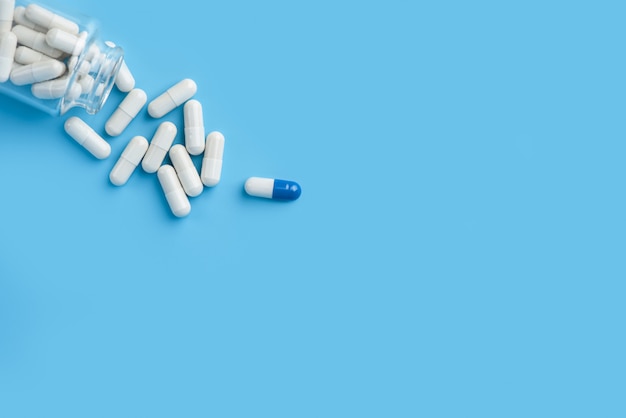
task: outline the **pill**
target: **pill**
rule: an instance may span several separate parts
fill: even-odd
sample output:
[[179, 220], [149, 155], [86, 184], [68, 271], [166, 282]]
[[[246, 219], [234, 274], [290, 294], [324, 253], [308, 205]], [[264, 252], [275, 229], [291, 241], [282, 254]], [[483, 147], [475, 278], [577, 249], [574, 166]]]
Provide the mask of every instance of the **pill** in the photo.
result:
[[14, 10], [14, 14], [13, 19], [15, 24], [25, 26], [38, 32], [43, 32], [43, 33], [47, 32], [47, 29], [34, 23], [26, 18], [25, 13], [25, 6], [17, 6]]
[[[117, 89], [123, 92], [130, 92], [134, 88], [136, 83], [134, 77], [130, 71], [124, 59], [123, 59], [120, 66], [118, 73], [115, 80], [115, 85]], [[106, 41], [105, 44], [111, 48], [115, 48], [116, 44], [110, 41]]]
[[148, 113], [154, 118], [160, 118], [175, 108], [181, 105], [195, 95], [197, 88], [196, 83], [190, 79], [184, 79], [168, 89], [162, 94], [150, 102], [148, 109]]
[[56, 14], [49, 10], [35, 4], [29, 4], [25, 10], [25, 17], [34, 23], [47, 29], [58, 28], [68, 33], [75, 35], [79, 33], [79, 28], [76, 23]]
[[52, 80], [36, 83], [31, 86], [31, 91], [34, 96], [41, 99], [56, 99], [60, 98], [64, 96], [68, 86], [69, 80], [67, 77], [63, 77]]
[[72, 72], [76, 72], [80, 75], [86, 75], [90, 72], [91, 68], [91, 64], [88, 60], [84, 59], [79, 61], [78, 56], [73, 56], [68, 59], [67, 64], [68, 69]]
[[94, 156], [99, 159], [107, 158], [111, 152], [111, 146], [88, 125], [81, 119], [75, 116], [68, 118], [64, 125], [66, 133], [82, 146]]
[[95, 83], [95, 79], [92, 76], [88, 75], [79, 75], [77, 78], [77, 82], [80, 86], [82, 91], [82, 94], [85, 94], [91, 92]]
[[51, 28], [46, 35], [46, 42], [52, 47], [73, 56], [79, 55], [85, 47], [85, 42], [86, 36], [80, 36], [74, 35], [57, 28]]
[[31, 84], [54, 79], [62, 75], [66, 69], [65, 64], [56, 60], [45, 60], [30, 64], [24, 66], [11, 72], [10, 78], [12, 83], [19, 86], [22, 85]]
[[14, 15], [15, 0], [0, 0], [0, 33], [2, 33], [11, 31]]
[[185, 145], [189, 154], [194, 155], [199, 155], [204, 151], [205, 145], [205, 139], [204, 135], [205, 131], [203, 119], [203, 115], [202, 106], [200, 102], [196, 100], [188, 100], [184, 106], [184, 127]]
[[184, 217], [190, 213], [191, 207], [189, 200], [179, 180], [174, 168], [170, 165], [163, 165], [158, 170], [157, 175], [169, 206], [173, 214], [178, 217]]
[[127, 95], [108, 120], [105, 125], [105, 130], [108, 135], [113, 136], [117, 136], [121, 134], [144, 106], [147, 101], [147, 95], [142, 89], [133, 89]]
[[30, 48], [43, 53], [53, 58], [60, 58], [63, 54], [63, 52], [48, 45], [46, 39], [46, 33], [41, 33], [22, 25], [15, 25], [12, 30], [17, 36], [19, 43]]
[[224, 143], [224, 136], [219, 132], [215, 131], [208, 134], [206, 140], [206, 145], [202, 163], [201, 174], [201, 179], [203, 184], [209, 187], [213, 187], [219, 183], [221, 177]]
[[301, 194], [301, 188], [297, 182], [277, 179], [254, 177], [249, 177], [246, 181], [244, 186], [246, 193], [252, 196], [260, 197], [277, 200], [295, 200], [299, 198]]
[[188, 196], [193, 197], [200, 195], [204, 189], [199, 175], [185, 147], [181, 144], [177, 144], [172, 146], [169, 152], [169, 155], [176, 172], [185, 192]]
[[164, 122], [160, 124], [151, 141], [148, 149], [142, 163], [142, 167], [146, 173], [153, 173], [157, 171], [162, 163], [173, 142], [177, 132], [176, 126], [170, 122]]
[[149, 144], [146, 138], [139, 136], [134, 136], [125, 148], [110, 173], [109, 178], [112, 184], [119, 186], [126, 184], [128, 180], [147, 151]]
[[25, 65], [30, 64], [44, 60], [48, 60], [52, 58], [42, 53], [25, 46], [20, 46], [16, 48], [15, 57], [15, 61], [21, 64]]
[[14, 33], [9, 31], [0, 33], [0, 83], [3, 83], [7, 81], [12, 71], [12, 67], [17, 44], [17, 38]]

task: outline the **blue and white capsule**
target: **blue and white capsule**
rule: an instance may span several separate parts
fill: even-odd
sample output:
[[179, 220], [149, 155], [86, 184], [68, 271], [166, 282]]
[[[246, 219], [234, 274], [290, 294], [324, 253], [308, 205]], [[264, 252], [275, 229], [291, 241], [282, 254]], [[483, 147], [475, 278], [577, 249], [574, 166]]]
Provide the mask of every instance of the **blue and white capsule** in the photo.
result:
[[298, 199], [301, 194], [301, 188], [299, 184], [293, 181], [277, 179], [256, 177], [249, 177], [244, 184], [244, 189], [248, 195], [270, 199], [277, 200], [285, 200], [292, 201]]

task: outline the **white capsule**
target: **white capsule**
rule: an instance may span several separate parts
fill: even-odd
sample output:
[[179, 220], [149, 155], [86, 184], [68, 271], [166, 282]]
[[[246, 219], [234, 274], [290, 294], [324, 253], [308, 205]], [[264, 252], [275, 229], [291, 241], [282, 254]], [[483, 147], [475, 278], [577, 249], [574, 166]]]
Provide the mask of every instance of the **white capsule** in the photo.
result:
[[78, 56], [71, 56], [67, 62], [67, 66], [70, 72], [75, 72], [79, 75], [88, 75], [91, 70], [91, 64], [89, 60], [84, 59], [79, 62], [78, 60]]
[[20, 46], [16, 48], [15, 57], [15, 61], [21, 64], [26, 65], [45, 60], [54, 59], [42, 53], [25, 46]]
[[225, 140], [223, 135], [219, 132], [215, 131], [207, 135], [206, 144], [201, 171], [201, 179], [203, 184], [209, 187], [213, 187], [219, 183], [222, 169], [224, 144]]
[[174, 140], [177, 132], [176, 126], [170, 122], [162, 122], [159, 126], [155, 134], [152, 139], [142, 163], [142, 167], [146, 173], [153, 173], [157, 171], [162, 163]]
[[79, 31], [79, 28], [77, 24], [38, 5], [34, 4], [29, 4], [25, 10], [25, 14], [26, 18], [38, 25], [47, 29], [58, 28], [70, 34], [77, 35]]
[[[115, 80], [115, 85], [120, 91], [125, 92], [130, 92], [135, 86], [135, 80], [126, 63], [123, 59], [121, 65]], [[116, 47], [115, 43], [106, 40], [105, 44], [111, 48]]]
[[12, 83], [19, 86], [22, 85], [31, 84], [54, 79], [62, 75], [66, 69], [65, 64], [56, 60], [47, 60], [25, 65], [18, 69], [12, 71], [10, 77]]
[[184, 79], [170, 88], [162, 94], [150, 102], [148, 109], [148, 113], [154, 118], [158, 118], [162, 117], [191, 98], [197, 91], [197, 85], [192, 79]]
[[144, 106], [147, 101], [147, 95], [142, 89], [133, 89], [127, 95], [108, 120], [105, 125], [105, 130], [109, 136], [117, 136], [121, 134]]
[[193, 197], [200, 195], [204, 189], [199, 175], [192, 161], [190, 156], [184, 146], [180, 144], [173, 145], [169, 151], [169, 155], [176, 172], [185, 192], [188, 196]]
[[174, 168], [170, 165], [163, 165], [158, 170], [157, 176], [164, 192], [168, 204], [173, 214], [178, 217], [183, 217], [188, 215], [192, 209], [188, 198], [177, 176]]
[[18, 25], [22, 25], [34, 30], [38, 32], [46, 33], [47, 29], [34, 23], [26, 18], [25, 13], [25, 6], [17, 6], [14, 10], [14, 14], [13, 21], [14, 19], [14, 24]]
[[88, 125], [81, 119], [75, 116], [69, 118], [64, 125], [65, 131], [77, 142], [98, 159], [103, 159], [108, 157], [111, 152], [111, 146]]
[[85, 47], [85, 36], [80, 37], [69, 33], [57, 28], [51, 28], [46, 35], [46, 42], [52, 47], [73, 56], [79, 55]]
[[38, 32], [23, 25], [15, 25], [12, 30], [17, 36], [19, 43], [30, 48], [43, 53], [53, 58], [59, 58], [63, 55], [63, 51], [53, 48], [47, 44], [46, 38], [46, 34]]
[[14, 14], [15, 0], [0, 0], [0, 33], [8, 32], [11, 31]]
[[205, 129], [203, 119], [203, 112], [201, 103], [194, 99], [186, 102], [184, 106], [184, 125], [185, 143], [188, 153], [192, 155], [199, 155], [204, 151], [205, 145], [204, 137]]
[[14, 33], [9, 31], [0, 33], [0, 83], [3, 83], [7, 81], [12, 71], [12, 66], [14, 62], [14, 57], [17, 45], [17, 38]]
[[92, 76], [88, 75], [81, 75], [77, 77], [77, 82], [80, 86], [81, 88], [82, 94], [86, 94], [90, 92], [91, 92], [95, 83], [95, 79]]
[[126, 183], [147, 151], [149, 145], [147, 139], [141, 136], [134, 136], [125, 148], [120, 157], [111, 171], [109, 177], [111, 183], [117, 186], [122, 186]]
[[31, 90], [32, 94], [36, 97], [42, 99], [57, 99], [63, 97], [68, 87], [69, 80], [68, 77], [64, 77], [42, 82], [36, 83], [32, 85]]

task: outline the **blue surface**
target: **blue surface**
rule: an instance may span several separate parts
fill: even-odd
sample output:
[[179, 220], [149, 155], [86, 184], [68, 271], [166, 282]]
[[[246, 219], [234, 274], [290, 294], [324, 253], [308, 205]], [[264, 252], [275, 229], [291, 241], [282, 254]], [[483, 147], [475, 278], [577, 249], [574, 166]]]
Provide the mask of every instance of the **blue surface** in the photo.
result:
[[[131, 136], [151, 136], [164, 119], [182, 126], [182, 108], [157, 121], [142, 113], [122, 136], [111, 140], [112, 158], [98, 162], [63, 133], [63, 120], [36, 113], [8, 98], [0, 98], [0, 175], [2, 191], [0, 238], [0, 417], [622, 417], [626, 415], [624, 338], [626, 251], [626, 178], [624, 19], [626, 7], [622, 1], [329, 2], [243, 1], [188, 3], [67, 0], [67, 6], [100, 19], [105, 36], [124, 47], [129, 67], [150, 99], [185, 76], [197, 81], [207, 130], [222, 130], [226, 139], [222, 183], [191, 200], [193, 212], [185, 219], [173, 218], [155, 176], [137, 171], [124, 188], [110, 186], [107, 175]], [[245, 196], [242, 183], [250, 176], [293, 179], [303, 187], [301, 199], [287, 204]], [[100, 114], [85, 119], [99, 132], [123, 95], [116, 91]]]

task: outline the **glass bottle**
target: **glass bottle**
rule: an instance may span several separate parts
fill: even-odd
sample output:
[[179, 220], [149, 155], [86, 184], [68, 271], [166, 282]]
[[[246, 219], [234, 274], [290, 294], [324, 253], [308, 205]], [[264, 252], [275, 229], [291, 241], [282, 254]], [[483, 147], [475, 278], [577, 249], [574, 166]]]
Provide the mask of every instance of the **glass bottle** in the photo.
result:
[[[0, 25], [0, 44], [3, 37], [16, 39], [16, 46], [9, 78], [5, 81], [0, 80], [0, 93], [8, 95], [55, 116], [63, 115], [71, 108], [82, 107], [90, 114], [95, 114], [102, 108], [110, 93], [123, 60], [123, 49], [101, 40], [99, 36], [99, 26], [95, 19], [82, 15], [67, 13], [40, 3], [21, 0], [0, 0], [0, 24], [9, 8], [13, 8], [13, 20], [10, 26], [14, 36], [3, 32], [2, 25]], [[47, 60], [56, 60], [64, 65], [63, 74], [57, 74], [62, 69], [59, 63], [41, 63]]]

